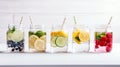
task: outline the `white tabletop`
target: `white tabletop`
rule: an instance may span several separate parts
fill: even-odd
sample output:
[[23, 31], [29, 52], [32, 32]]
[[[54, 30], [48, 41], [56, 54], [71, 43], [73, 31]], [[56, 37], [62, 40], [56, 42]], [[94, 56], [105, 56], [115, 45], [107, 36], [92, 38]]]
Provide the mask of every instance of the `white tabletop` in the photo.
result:
[[104, 65], [113, 65], [120, 64], [120, 44], [118, 43], [114, 44], [114, 45], [113, 49], [111, 53], [57, 53], [53, 54], [49, 53], [0, 53], [0, 65], [62, 65], [60, 64], [65, 65], [81, 65], [85, 64], [85, 65], [87, 64], [94, 65], [92, 64], [97, 65], [99, 64]]

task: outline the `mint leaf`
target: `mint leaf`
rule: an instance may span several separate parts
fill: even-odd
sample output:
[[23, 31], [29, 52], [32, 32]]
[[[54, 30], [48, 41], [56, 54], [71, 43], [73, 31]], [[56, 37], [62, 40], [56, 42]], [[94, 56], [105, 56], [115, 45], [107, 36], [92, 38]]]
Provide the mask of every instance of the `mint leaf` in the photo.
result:
[[13, 33], [15, 31], [15, 27], [14, 25], [11, 31]]
[[13, 33], [15, 30], [15, 26], [13, 26], [10, 30], [10, 27], [7, 33]]
[[102, 32], [101, 35], [106, 35], [106, 33], [104, 32]]
[[80, 40], [80, 39], [78, 36], [74, 38], [77, 39], [79, 42]]
[[38, 31], [34, 34], [37, 35], [39, 37], [43, 36], [43, 32], [42, 31]]
[[29, 36], [36, 34], [35, 33], [31, 31], [29, 31]]

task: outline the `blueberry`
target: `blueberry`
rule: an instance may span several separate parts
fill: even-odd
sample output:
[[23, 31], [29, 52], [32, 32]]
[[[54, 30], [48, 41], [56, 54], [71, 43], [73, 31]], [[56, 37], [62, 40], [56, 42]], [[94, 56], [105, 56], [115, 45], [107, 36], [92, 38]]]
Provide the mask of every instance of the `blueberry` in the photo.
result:
[[10, 40], [9, 41], [8, 39], [7, 44], [12, 44], [14, 42]]
[[24, 48], [19, 48], [19, 51], [22, 51], [23, 49]]
[[19, 51], [22, 51], [22, 49], [19, 49]]
[[7, 42], [8, 47], [14, 47], [14, 42], [10, 40], [8, 41]]
[[10, 50], [13, 52], [14, 50], [15, 49]]
[[19, 50], [19, 48], [16, 48], [16, 50]]
[[8, 47], [11, 47], [11, 44], [8, 44]]

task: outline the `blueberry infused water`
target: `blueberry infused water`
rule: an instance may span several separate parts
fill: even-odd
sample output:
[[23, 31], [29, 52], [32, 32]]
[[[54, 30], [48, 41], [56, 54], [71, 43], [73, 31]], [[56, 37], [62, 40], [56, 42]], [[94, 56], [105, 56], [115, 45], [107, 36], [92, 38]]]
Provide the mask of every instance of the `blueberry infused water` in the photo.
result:
[[13, 25], [9, 25], [8, 28], [8, 30], [6, 34], [7, 34], [7, 42], [8, 52], [23, 52], [24, 50], [24, 33], [21, 27], [22, 26]]

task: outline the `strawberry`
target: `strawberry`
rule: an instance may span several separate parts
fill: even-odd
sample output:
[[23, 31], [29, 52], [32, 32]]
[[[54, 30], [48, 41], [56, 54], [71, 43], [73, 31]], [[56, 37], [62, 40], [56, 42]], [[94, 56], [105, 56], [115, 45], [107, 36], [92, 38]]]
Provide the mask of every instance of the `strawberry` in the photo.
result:
[[107, 40], [106, 36], [102, 36], [101, 39], [101, 41], [106, 41]]
[[105, 41], [100, 41], [99, 44], [100, 42], [100, 46], [105, 46]]
[[106, 52], [110, 52], [112, 48], [112, 47], [107, 46], [106, 48]]
[[112, 38], [112, 33], [107, 33], [106, 36], [108, 38]]

